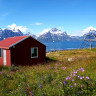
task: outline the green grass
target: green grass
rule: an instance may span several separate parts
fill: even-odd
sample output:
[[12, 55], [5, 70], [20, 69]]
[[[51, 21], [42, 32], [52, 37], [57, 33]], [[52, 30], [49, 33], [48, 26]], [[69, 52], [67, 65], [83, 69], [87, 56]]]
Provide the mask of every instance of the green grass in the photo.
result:
[[95, 48], [91, 50], [89, 49], [73, 50], [61, 51], [46, 53], [47, 59], [47, 63], [43, 64], [44, 65], [40, 64], [31, 66], [23, 66], [15, 67], [13, 66], [9, 68], [0, 66], [0, 96], [96, 96], [96, 50]]

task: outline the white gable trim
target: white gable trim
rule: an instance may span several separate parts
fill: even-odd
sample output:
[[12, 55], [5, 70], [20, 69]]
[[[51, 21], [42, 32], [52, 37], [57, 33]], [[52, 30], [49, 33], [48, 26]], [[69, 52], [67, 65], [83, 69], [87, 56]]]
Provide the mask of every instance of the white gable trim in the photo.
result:
[[37, 41], [38, 42], [45, 46], [47, 45], [45, 45], [36, 39], [31, 36], [29, 37], [31, 37]]
[[19, 43], [30, 37], [34, 39], [45, 46], [47, 46], [37, 40], [31, 36], [30, 35], [21, 40], [9, 46], [10, 49], [13, 45], [14, 46]]

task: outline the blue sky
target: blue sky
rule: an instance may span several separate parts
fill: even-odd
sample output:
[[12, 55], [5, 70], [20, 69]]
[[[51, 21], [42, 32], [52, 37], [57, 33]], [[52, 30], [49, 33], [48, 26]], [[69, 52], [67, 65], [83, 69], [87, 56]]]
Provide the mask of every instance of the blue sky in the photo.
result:
[[65, 31], [69, 34], [76, 35], [81, 35], [85, 33], [89, 30], [92, 29], [96, 29], [96, 0], [0, 0], [0, 28], [11, 28], [15, 27], [20, 29], [25, 33], [30, 31], [33, 34], [38, 34], [43, 31], [51, 28], [56, 27], [62, 30], [63, 31]]

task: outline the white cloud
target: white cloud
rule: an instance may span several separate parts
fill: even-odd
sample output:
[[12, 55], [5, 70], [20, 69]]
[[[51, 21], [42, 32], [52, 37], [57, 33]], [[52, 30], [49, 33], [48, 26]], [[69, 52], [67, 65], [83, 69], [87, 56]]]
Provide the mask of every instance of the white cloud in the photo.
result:
[[39, 26], [44, 24], [40, 22], [35, 22], [37, 23], [31, 24], [29, 25], [34, 25]]
[[43, 24], [44, 23], [37, 22], [34, 24], [38, 26]]
[[10, 25], [6, 26], [12, 30], [14, 29], [17, 30], [18, 29], [22, 32], [26, 32], [28, 28], [25, 26], [18, 26], [15, 24]]
[[96, 28], [92, 27], [94, 26], [90, 26], [82, 30], [82, 34], [86, 34], [87, 33], [91, 30], [96, 30]]
[[78, 31], [75, 30], [71, 35], [77, 36], [81, 36], [87, 33], [91, 30], [96, 30], [96, 28], [92, 27], [94, 26], [90, 26], [82, 30], [76, 30]]

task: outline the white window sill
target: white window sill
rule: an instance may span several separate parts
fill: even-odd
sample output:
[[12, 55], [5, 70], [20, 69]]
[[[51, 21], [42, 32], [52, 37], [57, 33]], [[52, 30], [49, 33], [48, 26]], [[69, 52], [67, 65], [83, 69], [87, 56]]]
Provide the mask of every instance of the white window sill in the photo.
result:
[[38, 56], [34, 57], [30, 57], [33, 58], [38, 58]]

